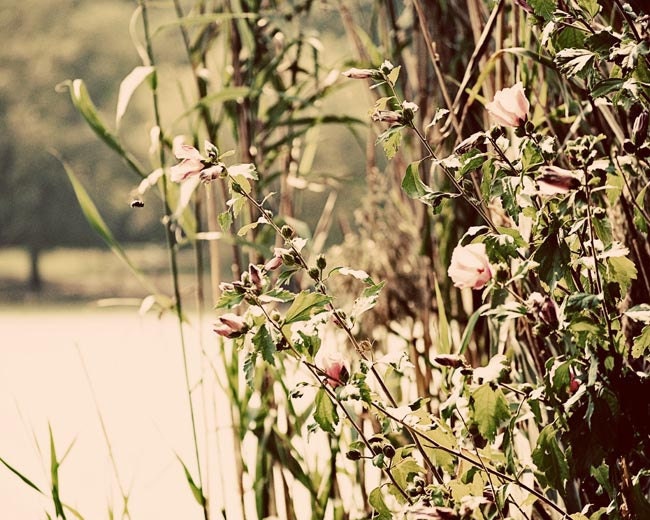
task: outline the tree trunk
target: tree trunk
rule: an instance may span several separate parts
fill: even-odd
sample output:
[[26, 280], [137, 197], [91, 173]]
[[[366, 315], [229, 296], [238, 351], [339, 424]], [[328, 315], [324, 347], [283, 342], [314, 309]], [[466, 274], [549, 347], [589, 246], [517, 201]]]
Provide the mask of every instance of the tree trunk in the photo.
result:
[[29, 247], [30, 263], [29, 290], [36, 292], [40, 292], [43, 284], [39, 265], [40, 255], [40, 248], [36, 247]]

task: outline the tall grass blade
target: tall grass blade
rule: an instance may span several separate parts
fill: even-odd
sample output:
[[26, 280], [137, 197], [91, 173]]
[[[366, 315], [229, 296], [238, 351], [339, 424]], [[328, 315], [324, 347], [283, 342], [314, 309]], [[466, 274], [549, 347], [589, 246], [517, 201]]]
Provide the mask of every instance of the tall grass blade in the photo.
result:
[[0, 461], [3, 465], [17, 476], [26, 484], [39, 493], [44, 494], [31, 480], [26, 477], [13, 467], [0, 456]]
[[65, 520], [66, 518], [63, 506], [60, 499], [59, 488], [58, 470], [60, 464], [57, 458], [55, 444], [51, 426], [48, 422], [49, 439], [50, 445], [50, 470], [51, 486], [52, 498], [54, 505], [57, 518], [59, 517]]
[[98, 135], [101, 140], [122, 157], [135, 173], [144, 178], [146, 174], [135, 158], [127, 151], [123, 148], [118, 139], [112, 132], [110, 132], [100, 117], [96, 107], [91, 99], [84, 82], [79, 79], [65, 81], [57, 86], [57, 91], [62, 92], [66, 87], [69, 91], [72, 102], [76, 109], [84, 118], [94, 132]]
[[120, 122], [126, 111], [128, 105], [133, 94], [139, 85], [150, 76], [154, 72], [154, 68], [151, 66], [137, 66], [124, 78], [120, 85], [117, 103], [115, 125], [117, 130], [119, 128]]

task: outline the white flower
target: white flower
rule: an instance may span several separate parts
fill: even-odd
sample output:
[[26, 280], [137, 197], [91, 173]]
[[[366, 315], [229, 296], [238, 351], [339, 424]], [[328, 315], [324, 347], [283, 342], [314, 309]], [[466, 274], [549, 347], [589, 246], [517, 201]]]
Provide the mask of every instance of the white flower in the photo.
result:
[[495, 94], [494, 100], [486, 105], [486, 108], [496, 122], [505, 126], [518, 127], [522, 125], [526, 120], [530, 105], [525, 93], [522, 83], [520, 81], [511, 87], [502, 89]]
[[484, 243], [476, 243], [465, 246], [458, 245], [454, 250], [452, 254], [451, 263], [448, 270], [448, 274], [456, 287], [465, 288], [480, 289], [484, 287], [491, 278], [493, 274], [489, 260], [486, 254], [486, 249]]

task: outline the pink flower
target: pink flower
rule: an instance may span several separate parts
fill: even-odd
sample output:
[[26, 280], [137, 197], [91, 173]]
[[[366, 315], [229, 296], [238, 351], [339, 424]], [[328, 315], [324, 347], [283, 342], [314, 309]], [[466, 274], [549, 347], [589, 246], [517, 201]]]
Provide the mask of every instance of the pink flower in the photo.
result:
[[243, 317], [237, 315], [232, 313], [228, 313], [218, 317], [218, 322], [214, 324], [213, 330], [219, 335], [228, 338], [233, 338], [238, 337], [245, 333], [247, 329], [247, 326]]
[[283, 263], [282, 254], [278, 254], [276, 250], [275, 255], [264, 264], [264, 270], [267, 271], [271, 271], [276, 269], [280, 267]]
[[318, 364], [327, 377], [325, 383], [329, 385], [333, 388], [336, 388], [337, 386], [346, 384], [349, 377], [349, 370], [347, 361], [340, 352], [333, 351], [319, 355]]
[[477, 243], [464, 246], [459, 245], [453, 250], [450, 266], [448, 270], [448, 274], [457, 288], [465, 288], [469, 287], [476, 290], [483, 288], [491, 278], [493, 273], [486, 253], [486, 249], [484, 243]]
[[171, 175], [171, 180], [174, 182], [181, 182], [193, 176], [201, 174], [199, 173], [205, 168], [204, 159], [196, 148], [188, 145], [180, 144], [174, 147], [174, 153], [177, 159], [181, 160], [180, 163], [172, 167], [170, 171]]
[[545, 166], [540, 169], [541, 175], [536, 178], [540, 195], [550, 195], [565, 194], [580, 187], [581, 183], [580, 176], [573, 172], [556, 166]]
[[502, 89], [495, 94], [494, 100], [486, 105], [486, 108], [493, 118], [497, 123], [504, 126], [519, 127], [526, 121], [528, 111], [530, 106], [525, 94], [522, 83], [519, 82], [511, 87]]

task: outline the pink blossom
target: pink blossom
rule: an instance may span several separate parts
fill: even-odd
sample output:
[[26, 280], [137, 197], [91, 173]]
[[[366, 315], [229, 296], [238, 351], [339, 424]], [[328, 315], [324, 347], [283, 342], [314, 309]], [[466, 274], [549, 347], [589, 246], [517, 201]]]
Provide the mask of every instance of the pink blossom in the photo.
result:
[[174, 146], [174, 153], [177, 159], [182, 160], [179, 164], [172, 166], [170, 171], [171, 175], [171, 180], [174, 182], [181, 182], [200, 173], [205, 168], [204, 159], [196, 148], [188, 145], [180, 144]]
[[486, 254], [486, 249], [484, 243], [476, 243], [465, 246], [458, 245], [453, 251], [450, 266], [448, 270], [448, 274], [457, 288], [470, 288], [478, 290], [484, 287], [493, 275], [489, 260]]
[[340, 352], [333, 351], [320, 355], [317, 363], [327, 377], [325, 383], [329, 385], [333, 388], [346, 383], [349, 376], [349, 370], [347, 361]]
[[214, 324], [213, 330], [219, 335], [229, 338], [234, 338], [242, 335], [246, 331], [247, 327], [244, 318], [232, 313], [226, 313], [218, 318], [218, 322]]
[[276, 253], [275, 255], [264, 264], [264, 270], [269, 271], [275, 270], [281, 266], [283, 262], [282, 255]]
[[556, 166], [543, 166], [540, 170], [541, 175], [536, 178], [540, 195], [550, 195], [565, 194], [580, 187], [581, 183], [580, 176], [573, 172]]
[[502, 89], [495, 94], [494, 100], [486, 105], [486, 108], [496, 122], [502, 126], [520, 127], [526, 120], [530, 105], [525, 93], [522, 83], [519, 82], [511, 87]]

